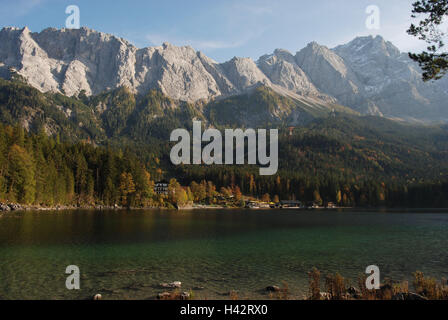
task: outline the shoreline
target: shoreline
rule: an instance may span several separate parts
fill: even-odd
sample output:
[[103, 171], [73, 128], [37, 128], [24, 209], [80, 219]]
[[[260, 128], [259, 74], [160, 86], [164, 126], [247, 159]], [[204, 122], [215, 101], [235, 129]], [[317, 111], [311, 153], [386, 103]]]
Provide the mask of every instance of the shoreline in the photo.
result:
[[80, 206], [70, 205], [58, 205], [49, 207], [45, 206], [31, 205], [23, 205], [15, 203], [0, 203], [0, 215], [5, 213], [34, 211], [38, 212], [55, 211], [70, 211], [85, 210], [108, 211], [132, 211], [155, 210], [178, 211], [212, 210], [239, 210], [262, 211], [279, 210], [287, 212], [297, 211], [302, 212], [339, 212], [357, 210], [364, 212], [398, 212], [402, 211], [409, 212], [415, 212], [432, 210], [437, 211], [448, 212], [448, 208], [405, 208], [383, 207], [349, 207], [327, 208], [247, 208], [231, 207], [211, 205], [202, 205], [198, 204], [172, 208], [160, 207], [123, 207], [119, 206], [89, 205]]
[[38, 205], [23, 205], [15, 203], [4, 203], [0, 202], [0, 214], [9, 212], [38, 211], [52, 211], [89, 210], [106, 211], [104, 210], [113, 211], [129, 211], [152, 210], [182, 211], [195, 210], [203, 210], [240, 209], [242, 208], [210, 205], [194, 205], [178, 207], [169, 208], [165, 207], [128, 207], [116, 206], [94, 205], [85, 205], [81, 206], [71, 205], [42, 206]]

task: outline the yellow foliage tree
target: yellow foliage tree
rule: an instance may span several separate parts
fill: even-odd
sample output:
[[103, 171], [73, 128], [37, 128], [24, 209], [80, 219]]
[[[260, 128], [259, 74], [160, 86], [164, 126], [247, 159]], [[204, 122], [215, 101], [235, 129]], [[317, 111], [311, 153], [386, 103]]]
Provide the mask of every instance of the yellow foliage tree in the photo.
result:
[[120, 183], [119, 188], [121, 196], [121, 202], [123, 206], [128, 206], [130, 205], [129, 196], [130, 195], [134, 194], [136, 190], [135, 188], [135, 184], [132, 175], [129, 173], [122, 173], [120, 177]]

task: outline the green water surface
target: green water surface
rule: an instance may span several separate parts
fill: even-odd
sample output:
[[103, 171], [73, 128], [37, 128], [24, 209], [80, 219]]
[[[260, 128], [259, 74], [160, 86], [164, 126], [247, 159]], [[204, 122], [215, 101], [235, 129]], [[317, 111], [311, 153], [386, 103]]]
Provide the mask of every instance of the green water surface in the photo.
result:
[[[307, 293], [308, 281], [307, 272], [316, 267], [324, 274], [338, 272], [355, 284], [367, 266], [374, 264], [380, 267], [382, 278], [388, 277], [398, 280], [412, 279], [412, 273], [419, 270], [439, 279], [448, 277], [448, 214], [443, 212], [388, 212], [286, 211], [216, 210], [183, 212], [155, 211], [106, 211], [31, 212], [7, 214], [0, 217], [0, 299], [87, 299], [98, 292], [106, 299], [152, 299], [163, 290], [157, 285], [163, 282], [181, 281], [183, 291], [193, 290], [195, 299], [227, 299], [229, 291], [238, 291], [239, 298], [268, 299], [263, 287], [287, 283], [292, 298], [303, 298]], [[65, 270], [68, 265], [77, 265], [81, 271], [81, 290], [70, 291], [65, 288], [66, 277]]]

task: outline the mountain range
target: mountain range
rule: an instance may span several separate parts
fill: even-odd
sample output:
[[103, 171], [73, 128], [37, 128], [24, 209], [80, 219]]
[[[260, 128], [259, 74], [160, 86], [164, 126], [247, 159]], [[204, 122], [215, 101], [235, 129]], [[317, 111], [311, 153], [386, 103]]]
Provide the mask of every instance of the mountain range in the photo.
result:
[[[438, 82], [422, 82], [419, 67], [391, 43], [378, 36], [359, 37], [348, 43], [331, 49], [314, 42], [295, 54], [279, 49], [254, 61], [250, 58], [235, 58], [223, 63], [219, 63], [188, 46], [179, 47], [166, 43], [159, 47], [138, 48], [122, 38], [85, 28], [75, 30], [50, 28], [34, 34], [26, 27], [21, 29], [9, 27], [0, 30], [0, 77], [10, 79], [17, 75], [24, 79], [28, 84], [42, 92], [59, 93], [69, 97], [77, 96], [96, 97], [124, 87], [135, 96], [143, 97], [151, 90], [156, 90], [179, 104], [207, 105], [205, 112], [221, 119], [222, 108], [228, 108], [232, 116], [250, 116], [250, 108], [245, 111], [240, 109], [238, 103], [249, 103], [246, 99], [268, 92], [272, 99], [266, 114], [270, 119], [260, 119], [263, 115], [252, 115], [253, 121], [246, 124], [258, 124], [278, 118], [293, 124], [300, 123], [303, 119], [321, 112], [330, 113], [335, 110], [351, 113], [381, 116], [412, 121], [448, 121], [448, 81], [444, 79]], [[102, 107], [98, 101], [97, 109]], [[105, 104], [104, 109], [111, 107]]]

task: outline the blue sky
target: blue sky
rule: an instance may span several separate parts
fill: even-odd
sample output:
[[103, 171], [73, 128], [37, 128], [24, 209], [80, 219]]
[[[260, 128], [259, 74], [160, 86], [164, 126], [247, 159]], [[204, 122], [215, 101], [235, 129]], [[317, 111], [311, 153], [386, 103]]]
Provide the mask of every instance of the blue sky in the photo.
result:
[[[22, 27], [26, 25], [34, 32], [49, 27], [63, 28], [66, 20], [65, 7], [73, 4], [79, 6], [81, 15], [81, 25], [100, 31], [114, 34], [127, 39], [139, 47], [158, 45], [166, 41], [178, 45], [190, 45], [218, 61], [224, 61], [236, 56], [257, 58], [264, 54], [270, 53], [277, 48], [281, 48], [296, 52], [313, 41], [332, 47], [349, 41], [358, 35], [379, 34], [399, 47], [402, 51], [419, 50], [425, 47], [424, 43], [407, 35], [405, 31], [410, 24], [411, 0], [270, 0], [164, 0], [160, 1], [146, 0], [107, 1], [102, 0], [0, 0], [0, 27], [9, 26]], [[370, 5], [377, 5], [380, 10], [380, 30], [368, 30], [364, 24], [368, 16], [365, 9]]]

